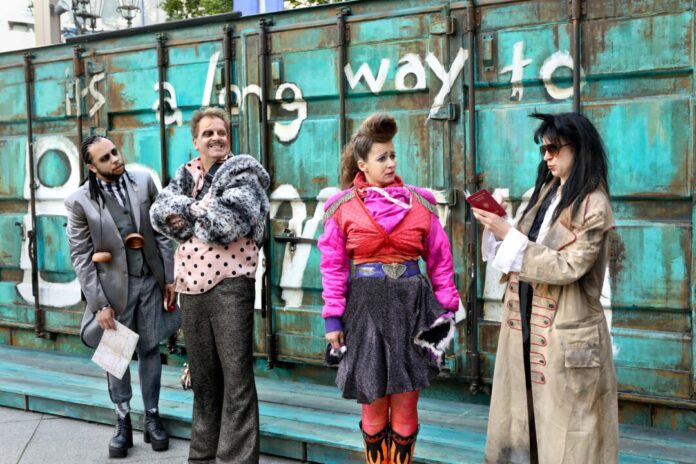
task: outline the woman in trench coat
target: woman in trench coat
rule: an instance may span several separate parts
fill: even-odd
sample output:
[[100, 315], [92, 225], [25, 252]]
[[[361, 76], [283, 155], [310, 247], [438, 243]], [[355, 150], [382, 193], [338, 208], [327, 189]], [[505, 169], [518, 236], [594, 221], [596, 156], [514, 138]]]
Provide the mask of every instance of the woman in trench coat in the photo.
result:
[[608, 235], [614, 224], [607, 179], [607, 161], [601, 138], [592, 123], [579, 113], [567, 113], [555, 115], [534, 113], [541, 123], [534, 135], [542, 156], [532, 197], [518, 223], [513, 227], [505, 219], [482, 210], [474, 209], [474, 216], [485, 226], [482, 250], [484, 260], [503, 272], [507, 285], [495, 367], [485, 458], [485, 463], [610, 464], [618, 462], [618, 422], [617, 391], [610, 336], [600, 299], [607, 262]]

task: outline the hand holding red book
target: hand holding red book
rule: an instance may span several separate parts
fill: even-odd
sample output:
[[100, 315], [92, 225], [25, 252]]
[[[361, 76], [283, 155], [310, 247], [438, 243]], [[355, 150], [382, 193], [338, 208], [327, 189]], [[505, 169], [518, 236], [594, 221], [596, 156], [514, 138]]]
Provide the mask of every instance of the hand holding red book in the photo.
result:
[[465, 191], [466, 200], [472, 207], [486, 211], [497, 215], [503, 217], [507, 214], [504, 208], [497, 202], [489, 191], [485, 189], [482, 189], [473, 194], [469, 194], [468, 191]]

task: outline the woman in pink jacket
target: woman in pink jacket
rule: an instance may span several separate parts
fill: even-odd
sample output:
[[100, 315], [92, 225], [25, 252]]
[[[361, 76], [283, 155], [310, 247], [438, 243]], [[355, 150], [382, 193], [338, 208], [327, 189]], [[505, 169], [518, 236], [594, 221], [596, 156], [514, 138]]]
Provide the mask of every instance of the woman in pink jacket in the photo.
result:
[[[453, 281], [453, 265], [449, 240], [438, 219], [435, 199], [427, 190], [405, 185], [396, 173], [396, 156], [392, 139], [398, 130], [395, 118], [384, 114], [375, 114], [366, 119], [343, 151], [341, 183], [348, 188], [328, 200], [325, 206], [325, 228], [317, 246], [322, 251], [321, 264], [324, 305], [323, 311], [328, 341], [327, 364], [338, 363], [337, 384], [347, 399], [355, 399], [362, 404], [361, 430], [363, 435], [367, 462], [410, 463], [418, 430], [417, 405], [419, 390], [428, 386], [438, 372], [454, 332], [453, 312], [459, 307], [459, 296]], [[430, 282], [420, 273], [418, 259], [423, 257]], [[355, 268], [351, 277], [351, 262]]]

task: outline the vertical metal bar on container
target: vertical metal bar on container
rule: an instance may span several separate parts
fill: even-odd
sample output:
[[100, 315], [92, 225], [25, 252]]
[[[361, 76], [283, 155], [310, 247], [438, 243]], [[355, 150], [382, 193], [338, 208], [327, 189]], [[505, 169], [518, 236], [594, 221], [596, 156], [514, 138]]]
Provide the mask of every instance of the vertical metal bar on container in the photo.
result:
[[232, 141], [232, 129], [233, 125], [231, 121], [232, 116], [231, 111], [232, 107], [231, 96], [231, 83], [232, 63], [232, 59], [234, 52], [231, 35], [233, 30], [230, 25], [225, 25], [223, 28], [223, 45], [224, 67], [224, 76], [223, 81], [225, 100], [225, 109], [230, 119], [230, 127], [228, 128], [230, 140], [230, 144]]
[[168, 64], [168, 57], [166, 45], [167, 37], [165, 33], [160, 33], [157, 38], [157, 60], [158, 72], [159, 94], [159, 123], [160, 143], [161, 157], [162, 185], [168, 184], [169, 177], [168, 170], [167, 141], [166, 137], [165, 114], [165, 91], [164, 87], [166, 67]]
[[36, 336], [44, 338], [45, 315], [44, 310], [40, 308], [37, 251], [36, 197], [35, 196], [36, 185], [33, 131], [33, 90], [34, 76], [32, 64], [33, 56], [29, 53], [25, 53], [24, 58], [24, 72], [26, 92], [27, 122], [27, 142], [29, 162], [29, 182], [30, 204], [31, 229], [28, 233], [29, 243], [29, 255], [31, 263], [32, 293], [34, 300], [34, 324]]
[[[470, 391], [475, 394], [481, 389], [480, 368], [480, 354], [478, 348], [478, 331], [479, 305], [477, 295], [477, 282], [478, 278], [476, 246], [478, 238], [478, 232], [476, 223], [470, 210], [470, 236], [467, 248], [470, 280], [467, 295], [467, 378], [471, 381]], [[467, 34], [467, 47], [469, 51], [469, 56], [467, 61], [468, 107], [468, 124], [469, 140], [467, 162], [466, 186], [470, 193], [479, 189], [479, 180], [476, 170], [476, 130], [475, 71], [476, 55], [475, 51], [476, 11], [473, 0], [467, 8], [466, 30]]]
[[344, 7], [339, 9], [337, 16], [337, 32], [338, 36], [337, 45], [337, 56], [338, 71], [337, 76], [338, 82], [339, 104], [339, 157], [347, 141], [346, 106], [346, 98], [345, 77], [344, 70], [347, 63], [347, 44], [349, 40], [347, 30], [346, 17], [351, 14], [351, 8]]
[[[443, 160], [443, 188], [450, 195], [457, 195], [453, 191], [454, 184], [453, 179], [452, 150], [452, 139], [454, 119], [457, 115], [450, 113], [444, 121], [442, 134], [443, 152], [446, 159]], [[450, 6], [447, 3], [443, 8], [442, 12], [445, 23], [445, 32], [442, 36], [442, 63], [450, 63], [451, 57], [449, 45], [450, 43], [449, 37], [454, 36], [454, 27], [452, 19]], [[446, 224], [446, 231], [449, 237], [452, 237], [453, 229], [453, 223], [449, 219]], [[448, 195], [448, 201], [453, 197]], [[449, 104], [450, 110], [453, 105]]]
[[571, 40], [571, 51], [573, 63], [572, 73], [573, 83], [573, 111], [580, 113], [580, 104], [581, 98], [580, 94], [581, 72], [581, 35], [582, 7], [582, 0], [571, 0], [571, 21], [572, 25]]
[[[78, 151], [83, 144], [83, 113], [81, 92], [83, 83], [84, 71], [84, 66], [81, 54], [84, 50], [80, 45], [74, 45], [73, 50], [74, 54], [73, 61], [75, 84], [75, 93], [77, 124], [77, 129]], [[85, 169], [84, 165], [81, 161], [79, 164], [79, 171], [80, 185], [85, 181]]]
[[[270, 162], [270, 129], [268, 119], [269, 77], [268, 79], [270, 49], [269, 44], [270, 38], [268, 28], [271, 23], [268, 19], [260, 19], [259, 24], [260, 28], [258, 50], [258, 58], [261, 92], [260, 106], [261, 144], [261, 162], [272, 177]], [[262, 314], [266, 320], [267, 368], [273, 368], [275, 360], [275, 336], [273, 324], [273, 312], [271, 272], [271, 227], [270, 216], [266, 217], [265, 238], [263, 247], [265, 260], [265, 266], [263, 278], [262, 307]]]

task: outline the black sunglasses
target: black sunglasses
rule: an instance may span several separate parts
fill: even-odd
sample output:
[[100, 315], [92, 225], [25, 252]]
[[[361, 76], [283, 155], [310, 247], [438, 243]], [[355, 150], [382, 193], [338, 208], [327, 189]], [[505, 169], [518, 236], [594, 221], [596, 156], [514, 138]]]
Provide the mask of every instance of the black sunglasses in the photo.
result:
[[540, 154], [543, 158], [547, 151], [553, 157], [557, 156], [561, 148], [571, 145], [569, 143], [558, 145], [551, 143], [547, 144], [544, 144], [539, 147]]

